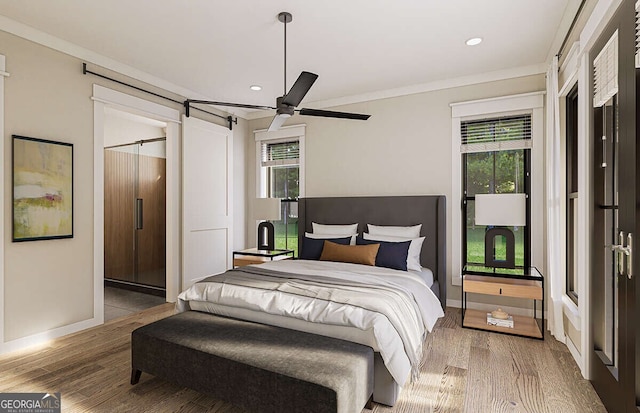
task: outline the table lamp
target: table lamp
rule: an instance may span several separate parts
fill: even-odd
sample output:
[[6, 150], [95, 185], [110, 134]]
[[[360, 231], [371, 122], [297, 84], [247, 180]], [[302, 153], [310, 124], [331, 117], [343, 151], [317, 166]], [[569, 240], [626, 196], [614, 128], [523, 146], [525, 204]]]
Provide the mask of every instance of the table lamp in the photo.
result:
[[269, 220], [281, 220], [281, 198], [256, 198], [254, 204], [254, 219], [263, 221], [258, 225], [257, 238], [257, 250], [275, 250], [275, 231], [274, 226]]
[[[521, 193], [512, 194], [476, 194], [475, 199], [475, 221], [476, 225], [481, 225], [492, 226], [485, 232], [485, 266], [489, 267], [510, 268], [515, 268], [515, 237], [510, 227], [526, 225], [526, 195]], [[495, 247], [495, 242], [497, 237], [503, 237], [506, 245], [506, 253], [504, 259], [496, 258]]]

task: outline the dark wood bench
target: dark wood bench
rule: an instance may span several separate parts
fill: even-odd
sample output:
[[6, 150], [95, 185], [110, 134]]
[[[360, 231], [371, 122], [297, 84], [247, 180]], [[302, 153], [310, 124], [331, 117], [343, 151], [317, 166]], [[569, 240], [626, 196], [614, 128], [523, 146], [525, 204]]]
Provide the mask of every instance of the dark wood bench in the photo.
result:
[[142, 371], [257, 412], [334, 412], [345, 413], [360, 412], [364, 407], [371, 408], [372, 400], [374, 367], [373, 363], [374, 355], [370, 347], [341, 340], [278, 327], [269, 326], [192, 311], [187, 311], [139, 328], [132, 332], [132, 384], [138, 383]]

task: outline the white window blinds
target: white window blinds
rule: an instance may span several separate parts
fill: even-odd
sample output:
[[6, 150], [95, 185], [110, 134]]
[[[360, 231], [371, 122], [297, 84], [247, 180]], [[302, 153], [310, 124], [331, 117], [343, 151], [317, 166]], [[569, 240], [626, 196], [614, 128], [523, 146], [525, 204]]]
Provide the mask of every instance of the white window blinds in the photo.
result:
[[517, 115], [477, 120], [461, 121], [461, 153], [472, 153], [524, 149], [531, 148], [532, 144], [531, 133], [531, 114]]
[[299, 157], [299, 140], [290, 140], [286, 141], [266, 141], [261, 144], [261, 167], [284, 166], [288, 166], [299, 165], [300, 162]]
[[593, 63], [594, 67], [594, 89], [593, 106], [598, 107], [602, 106], [618, 92], [618, 32], [616, 31], [595, 59]]

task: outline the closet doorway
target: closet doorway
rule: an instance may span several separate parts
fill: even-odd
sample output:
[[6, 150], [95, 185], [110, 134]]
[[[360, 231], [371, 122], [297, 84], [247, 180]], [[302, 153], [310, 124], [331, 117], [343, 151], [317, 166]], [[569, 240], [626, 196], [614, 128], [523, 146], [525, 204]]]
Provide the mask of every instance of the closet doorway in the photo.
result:
[[[165, 123], [112, 109], [105, 110], [104, 187], [104, 275], [106, 287], [116, 287], [166, 298], [166, 152]], [[126, 300], [122, 299], [117, 305], [126, 310]], [[149, 301], [141, 297], [130, 299], [136, 301]], [[140, 310], [134, 305], [131, 310]], [[116, 305], [105, 301], [105, 305]]]

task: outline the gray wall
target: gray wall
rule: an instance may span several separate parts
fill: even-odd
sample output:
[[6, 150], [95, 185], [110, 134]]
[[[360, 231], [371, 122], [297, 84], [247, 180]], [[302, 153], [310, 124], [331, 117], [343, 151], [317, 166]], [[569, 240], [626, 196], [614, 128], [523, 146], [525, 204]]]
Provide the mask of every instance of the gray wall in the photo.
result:
[[[44, 332], [93, 318], [93, 104], [91, 98], [94, 83], [175, 108], [181, 107], [95, 77], [81, 75], [81, 60], [0, 31], [0, 53], [7, 57], [7, 71], [12, 75], [5, 80], [4, 205], [4, 227], [11, 229], [11, 135], [16, 134], [74, 143], [74, 217], [75, 233], [73, 239], [19, 243], [12, 243], [10, 229], [5, 234], [5, 296], [3, 302], [5, 314], [5, 342]], [[336, 108], [342, 110], [370, 113], [373, 117], [367, 122], [333, 120], [296, 116], [288, 124], [306, 123], [306, 196], [364, 195], [451, 194], [451, 112], [448, 103], [543, 90], [545, 76], [539, 75], [380, 100]], [[268, 127], [270, 118], [247, 121], [241, 120], [234, 127], [234, 249], [243, 248], [255, 242], [255, 225], [246, 225], [245, 208], [255, 196], [255, 144], [252, 131]], [[449, 298], [459, 299], [459, 288], [449, 288]], [[219, 124], [220, 120], [204, 118]]]
[[[451, 201], [452, 171], [450, 163], [452, 158], [451, 103], [496, 97], [545, 90], [545, 76], [537, 75], [447, 89], [344, 106], [330, 109], [372, 114], [367, 122], [294, 116], [285, 125], [306, 123], [306, 196], [410, 195], [443, 194]], [[251, 137], [247, 142], [247, 191], [249, 202], [255, 195], [255, 142]], [[272, 118], [263, 118], [249, 121], [250, 131], [267, 128]], [[451, 285], [451, 274], [449, 274], [448, 299], [460, 300], [460, 288]], [[447, 223], [449, 252], [453, 241], [460, 234], [451, 234], [451, 216]], [[250, 242], [255, 239], [255, 228], [248, 226], [248, 238]], [[451, 268], [451, 256], [447, 268]]]
[[[153, 97], [96, 77], [82, 75], [82, 61], [78, 59], [0, 31], [0, 53], [6, 56], [7, 71], [11, 75], [5, 81], [5, 132], [3, 166], [5, 175], [3, 186], [5, 201], [3, 207], [3, 224], [6, 229], [4, 259], [5, 294], [0, 304], [4, 306], [5, 318], [4, 341], [7, 342], [93, 318], [93, 276], [93, 119], [92, 84], [97, 84], [177, 109], [181, 106]], [[11, 242], [11, 134], [74, 143], [74, 238], [70, 239], [15, 243]], [[247, 122], [241, 119], [235, 127], [234, 164], [235, 208], [234, 248], [242, 248], [245, 244], [245, 167], [244, 150], [247, 133]], [[206, 117], [202, 119], [221, 124], [220, 120]]]

